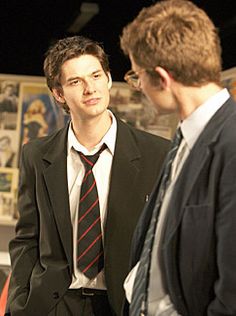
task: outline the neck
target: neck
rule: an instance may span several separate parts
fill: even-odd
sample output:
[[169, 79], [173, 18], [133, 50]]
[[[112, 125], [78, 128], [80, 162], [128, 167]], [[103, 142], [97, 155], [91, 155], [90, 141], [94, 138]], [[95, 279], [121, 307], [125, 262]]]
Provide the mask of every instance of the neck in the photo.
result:
[[176, 101], [178, 105], [178, 109], [179, 115], [181, 120], [184, 120], [200, 106], [218, 92], [223, 88], [214, 83], [209, 83], [205, 85], [200, 87], [186, 87], [181, 85], [181, 86], [176, 89], [175, 94]]
[[96, 146], [102, 139], [109, 129], [112, 123], [112, 119], [110, 116], [108, 111], [105, 111], [102, 116], [91, 118], [93, 119], [87, 120], [77, 121], [75, 122], [72, 118], [72, 127], [76, 137], [81, 144], [89, 150], [90, 150]]

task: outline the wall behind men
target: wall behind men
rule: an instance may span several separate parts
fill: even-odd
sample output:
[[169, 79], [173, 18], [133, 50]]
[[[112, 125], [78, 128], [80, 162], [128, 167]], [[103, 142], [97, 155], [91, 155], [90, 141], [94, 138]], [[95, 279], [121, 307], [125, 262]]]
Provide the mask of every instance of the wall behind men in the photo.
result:
[[[40, 77], [9, 75], [0, 74], [0, 251], [8, 252], [8, 242], [14, 237], [15, 229], [15, 225], [18, 216], [17, 205], [17, 194], [19, 178], [19, 169], [18, 169], [20, 153], [23, 144], [36, 137], [44, 136], [65, 125], [69, 118], [57, 105], [54, 101], [48, 88], [44, 77]], [[123, 82], [114, 82], [111, 91], [111, 96], [110, 107], [114, 113], [126, 122], [135, 127], [169, 139], [173, 136], [178, 121], [176, 114], [166, 115], [159, 115], [147, 99], [138, 92], [129, 88], [127, 84]], [[235, 67], [222, 72], [222, 82], [230, 91], [236, 101], [236, 67]]]

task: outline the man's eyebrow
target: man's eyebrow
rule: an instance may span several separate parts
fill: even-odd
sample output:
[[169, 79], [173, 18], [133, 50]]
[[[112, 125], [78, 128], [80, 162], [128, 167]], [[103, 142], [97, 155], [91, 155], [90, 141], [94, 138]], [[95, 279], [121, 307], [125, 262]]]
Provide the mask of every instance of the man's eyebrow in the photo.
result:
[[[83, 79], [83, 76], [82, 76], [77, 75], [73, 76], [67, 79], [67, 82], [70, 82], [76, 79]], [[85, 76], [84, 77], [93, 75], [99, 73], [103, 72], [102, 71], [102, 69], [98, 69], [96, 70], [95, 70]]]
[[77, 75], [75, 76], [70, 77], [65, 81], [70, 82], [76, 79], [82, 79], [82, 77], [81, 77]]
[[94, 71], [90, 74], [93, 75], [94, 74], [103, 72], [103, 70], [102, 69], [98, 69]]

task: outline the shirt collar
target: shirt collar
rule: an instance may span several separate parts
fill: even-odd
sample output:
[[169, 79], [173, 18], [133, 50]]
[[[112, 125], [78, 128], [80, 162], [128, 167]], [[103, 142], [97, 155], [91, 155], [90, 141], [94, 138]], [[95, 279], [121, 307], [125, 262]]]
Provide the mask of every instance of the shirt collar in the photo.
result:
[[189, 148], [191, 149], [204, 128], [213, 116], [221, 107], [227, 100], [231, 96], [226, 88], [220, 91], [214, 95], [200, 106], [188, 117], [180, 123], [182, 133], [185, 140]]
[[69, 126], [68, 133], [68, 143], [67, 150], [68, 154], [70, 153], [72, 148], [83, 153], [85, 155], [91, 155], [95, 153], [100, 149], [103, 144], [106, 144], [108, 149], [111, 153], [114, 156], [116, 138], [117, 128], [117, 122], [115, 117], [113, 113], [109, 110], [107, 110], [112, 120], [112, 123], [109, 129], [100, 142], [90, 151], [81, 144], [77, 139], [72, 128], [72, 124], [71, 121]]

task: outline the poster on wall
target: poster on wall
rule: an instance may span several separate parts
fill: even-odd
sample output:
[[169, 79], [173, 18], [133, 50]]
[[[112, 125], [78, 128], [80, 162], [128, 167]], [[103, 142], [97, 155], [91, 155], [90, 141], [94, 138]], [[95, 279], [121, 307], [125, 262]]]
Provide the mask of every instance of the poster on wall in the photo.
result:
[[18, 154], [18, 134], [16, 130], [7, 130], [3, 129], [2, 131], [0, 128], [0, 167], [15, 168], [17, 168]]
[[18, 108], [19, 92], [19, 83], [17, 79], [11, 78], [11, 80], [9, 79], [0, 78], [0, 130], [16, 130], [17, 128], [17, 119], [19, 107]]
[[23, 144], [36, 137], [46, 136], [55, 130], [63, 126], [68, 119], [61, 108], [57, 106], [46, 85], [45, 78], [41, 77], [26, 76], [10, 75], [0, 74], [0, 224], [9, 225], [14, 225], [18, 214], [16, 205], [17, 201], [18, 182], [19, 172], [18, 168], [19, 164], [20, 151]]
[[162, 114], [158, 113], [156, 109], [146, 98], [142, 93], [129, 87], [128, 84], [119, 82], [114, 82], [111, 91], [110, 109], [119, 117], [126, 122], [139, 129], [147, 131], [153, 134], [161, 136], [168, 139], [172, 138], [176, 128], [178, 120], [176, 113], [170, 114]]
[[21, 114], [20, 123], [21, 137], [20, 146], [35, 138], [42, 137], [47, 135], [58, 129], [63, 126], [68, 118], [62, 111], [55, 102], [53, 98], [46, 87], [45, 83], [22, 83], [20, 92]]

